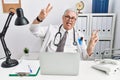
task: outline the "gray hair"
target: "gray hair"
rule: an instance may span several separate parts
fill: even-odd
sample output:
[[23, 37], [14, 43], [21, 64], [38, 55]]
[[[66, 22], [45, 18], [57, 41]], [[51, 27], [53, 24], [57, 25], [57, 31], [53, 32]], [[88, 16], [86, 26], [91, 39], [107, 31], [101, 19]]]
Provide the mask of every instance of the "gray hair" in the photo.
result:
[[68, 8], [70, 9], [66, 9], [63, 15], [65, 15], [67, 11], [71, 11], [77, 14], [76, 15], [78, 18], [78, 14], [74, 9]]

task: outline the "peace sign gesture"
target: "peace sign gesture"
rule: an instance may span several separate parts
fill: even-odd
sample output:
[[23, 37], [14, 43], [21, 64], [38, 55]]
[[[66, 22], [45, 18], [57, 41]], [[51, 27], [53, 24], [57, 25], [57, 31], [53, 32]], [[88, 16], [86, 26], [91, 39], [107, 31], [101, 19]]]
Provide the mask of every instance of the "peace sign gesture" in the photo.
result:
[[41, 10], [39, 16], [38, 14], [39, 19], [44, 20], [50, 11], [51, 11], [52, 7], [50, 3], [49, 3], [46, 8]]
[[98, 34], [99, 30], [95, 30], [97, 31], [92, 32], [91, 39], [90, 38], [92, 45], [95, 45], [97, 43], [98, 39]]
[[93, 51], [95, 46], [98, 41], [99, 40], [98, 35], [99, 30], [92, 32], [91, 36], [87, 49], [88, 54], [91, 55]]

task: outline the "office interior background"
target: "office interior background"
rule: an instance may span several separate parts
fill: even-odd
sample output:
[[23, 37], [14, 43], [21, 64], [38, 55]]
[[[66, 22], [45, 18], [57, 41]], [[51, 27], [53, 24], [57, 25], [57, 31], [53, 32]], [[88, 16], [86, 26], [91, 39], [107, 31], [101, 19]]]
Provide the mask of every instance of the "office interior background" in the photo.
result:
[[[36, 37], [30, 32], [29, 28], [32, 22], [38, 15], [41, 9], [46, 7], [48, 3], [51, 3], [53, 7], [52, 11], [51, 11], [47, 17], [42, 23], [41, 25], [58, 24], [59, 26], [62, 22], [62, 18], [61, 18], [63, 13], [65, 9], [70, 8], [76, 9], [76, 3], [80, 1], [83, 1], [84, 3], [84, 9], [82, 10], [83, 14], [86, 13], [92, 13], [92, 0], [59, 0], [21, 0], [21, 7], [23, 8], [24, 12], [24, 14], [28, 19], [30, 23], [27, 25], [18, 27], [20, 26], [14, 26], [14, 20], [16, 16], [17, 15], [14, 15], [7, 31], [6, 36], [5, 34], [5, 39], [7, 46], [10, 50], [13, 58], [17, 58], [17, 59], [21, 57], [24, 53], [24, 48], [28, 48], [30, 51], [30, 53], [35, 53], [39, 52], [41, 45], [41, 39]], [[116, 15], [115, 29], [114, 40], [114, 48], [120, 48], [119, 42], [120, 38], [119, 36], [120, 34], [120, 16], [120, 9], [119, 11], [120, 5], [120, 0], [109, 0], [109, 4], [108, 13], [115, 13]], [[3, 13], [2, 6], [2, 0], [0, 0], [0, 30], [1, 32], [3, 28], [8, 15], [8, 13]], [[1, 42], [0, 44], [0, 58], [4, 57], [5, 55]], [[5, 0], [8, 1], [10, 0]], [[12, 0], [14, 1], [16, 0]]]

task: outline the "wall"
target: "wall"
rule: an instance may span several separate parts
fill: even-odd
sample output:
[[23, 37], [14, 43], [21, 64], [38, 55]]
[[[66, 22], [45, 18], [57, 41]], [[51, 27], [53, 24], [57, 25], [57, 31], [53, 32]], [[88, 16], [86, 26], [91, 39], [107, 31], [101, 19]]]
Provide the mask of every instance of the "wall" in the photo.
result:
[[[20, 58], [21, 57], [23, 53], [23, 49], [26, 47], [28, 47], [30, 50], [30, 52], [38, 52], [40, 49], [40, 38], [37, 38], [34, 36], [32, 34], [29, 30], [30, 25], [32, 22], [39, 13], [41, 9], [46, 7], [48, 3], [51, 3], [53, 7], [52, 11], [50, 13], [47, 18], [46, 18], [42, 24], [42, 25], [57, 24], [61, 24], [61, 17], [63, 13], [66, 8], [71, 8], [75, 9], [75, 4], [81, 0], [71, 0], [67, 1], [69, 0], [21, 0], [22, 4], [23, 5], [21, 5], [24, 11], [25, 16], [29, 19], [30, 23], [30, 24], [22, 27], [18, 27], [14, 26], [13, 22], [15, 21], [13, 20], [12, 20], [8, 30], [6, 34], [5, 40], [6, 40], [7, 45], [10, 50], [12, 54], [12, 57], [16, 58]], [[85, 5], [84, 9], [81, 11], [84, 13], [91, 13], [92, 7], [92, 0], [83, 0], [81, 1], [84, 1]], [[2, 6], [1, 6], [0, 7], [0, 15], [4, 15], [5, 16], [0, 16], [0, 20], [3, 20], [0, 23], [0, 30], [2, 30], [2, 29], [8, 14], [3, 14], [2, 11]], [[110, 0], [109, 12], [115, 11], [113, 9], [113, 1], [115, 0]], [[6, 56], [4, 54], [4, 53], [1, 43], [0, 46], [0, 57]], [[118, 37], [119, 32], [118, 30], [118, 33], [116, 32], [117, 37]], [[16, 16], [16, 15], [12, 18], [14, 19]], [[117, 43], [118, 41], [117, 38], [116, 39]], [[0, 6], [1, 4], [1, 3], [0, 1]], [[4, 18], [5, 18], [5, 19], [1, 19]]]
[[119, 11], [120, 5], [120, 0], [115, 0], [114, 7], [113, 8], [113, 12], [115, 12], [117, 16], [116, 19], [116, 27], [115, 31], [116, 29], [115, 34], [115, 38], [114, 43], [115, 41], [114, 47], [116, 48], [120, 48], [120, 43], [119, 45], [120, 39], [120, 30], [119, 32], [120, 28], [120, 9]]

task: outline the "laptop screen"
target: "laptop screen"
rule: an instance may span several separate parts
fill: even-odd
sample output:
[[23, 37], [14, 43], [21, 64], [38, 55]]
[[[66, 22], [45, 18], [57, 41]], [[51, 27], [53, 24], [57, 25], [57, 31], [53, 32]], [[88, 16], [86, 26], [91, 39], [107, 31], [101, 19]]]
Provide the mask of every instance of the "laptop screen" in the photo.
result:
[[79, 71], [79, 67], [80, 57], [79, 53], [70, 53], [56, 52], [43, 52], [41, 53], [40, 54], [40, 65], [41, 71], [40, 69], [41, 73], [41, 74], [50, 75], [78, 75]]

